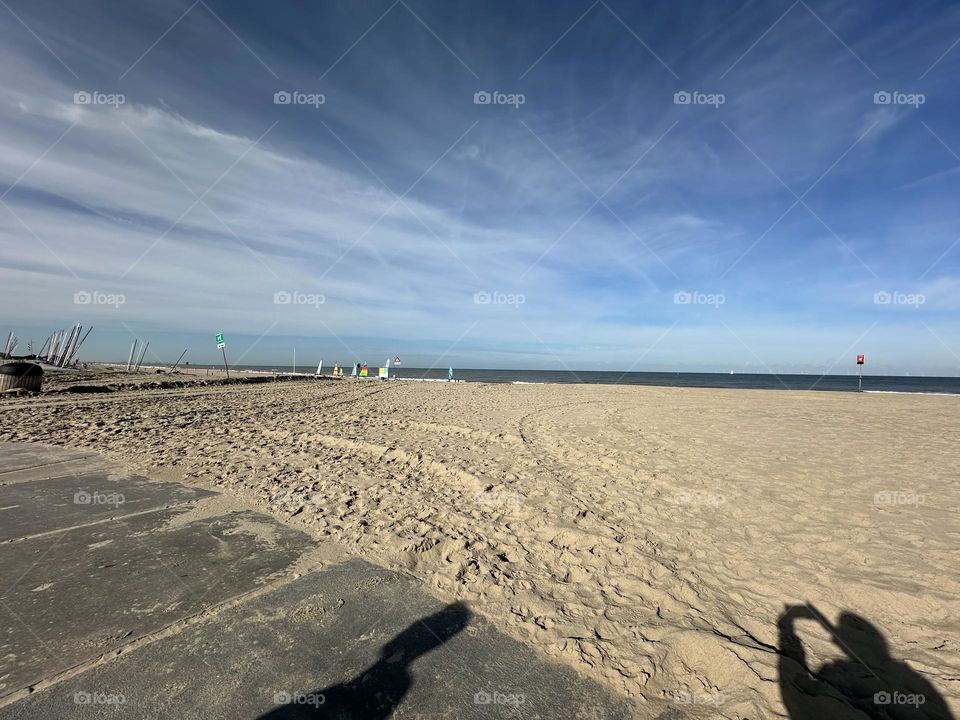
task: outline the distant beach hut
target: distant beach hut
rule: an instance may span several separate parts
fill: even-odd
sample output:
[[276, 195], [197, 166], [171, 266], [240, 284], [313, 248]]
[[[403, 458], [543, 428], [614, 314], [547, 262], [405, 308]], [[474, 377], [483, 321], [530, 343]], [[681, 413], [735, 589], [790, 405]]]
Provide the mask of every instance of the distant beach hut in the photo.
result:
[[43, 371], [41, 366], [33, 363], [19, 362], [0, 364], [0, 391], [23, 389], [31, 391], [40, 391], [42, 383]]

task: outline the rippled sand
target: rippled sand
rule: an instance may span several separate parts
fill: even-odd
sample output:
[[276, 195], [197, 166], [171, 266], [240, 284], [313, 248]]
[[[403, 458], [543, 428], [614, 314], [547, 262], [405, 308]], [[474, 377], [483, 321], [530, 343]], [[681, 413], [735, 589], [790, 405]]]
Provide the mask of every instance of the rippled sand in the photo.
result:
[[[777, 624], [787, 605], [809, 604], [833, 624], [839, 637], [808, 613], [794, 624], [811, 669], [842, 659], [877, 668], [862, 620], [881, 632], [892, 658], [903, 661], [960, 713], [960, 397], [627, 387], [452, 384], [342, 380], [264, 385], [172, 389], [0, 401], [0, 439], [95, 448], [135, 469], [179, 473], [183, 478], [237, 494], [383, 565], [408, 570], [444, 598], [463, 598], [508, 632], [637, 700], [679, 703], [678, 711], [693, 717], [786, 717], [780, 681], [823, 717], [860, 717], [842, 689], [816, 698], [794, 660], [783, 657]], [[839, 631], [854, 615], [860, 635]]]

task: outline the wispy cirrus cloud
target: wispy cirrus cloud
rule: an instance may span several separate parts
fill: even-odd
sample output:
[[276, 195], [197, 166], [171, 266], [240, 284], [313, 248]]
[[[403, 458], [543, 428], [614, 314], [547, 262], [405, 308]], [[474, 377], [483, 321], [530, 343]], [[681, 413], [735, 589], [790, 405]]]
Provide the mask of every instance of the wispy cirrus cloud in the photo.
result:
[[[389, 13], [364, 35], [388, 6], [243, 10], [212, 2], [209, 11], [149, 2], [79, 9], [13, 2], [13, 8], [45, 45], [17, 23], [3, 26], [0, 75], [1, 276], [7, 298], [31, 297], [12, 320], [22, 336], [80, 317], [99, 326], [89, 349], [104, 356], [121, 354], [124, 324], [155, 333], [173, 348], [221, 329], [260, 341], [248, 361], [270, 362], [294, 338], [319, 350], [343, 342], [363, 354], [401, 345], [428, 360], [462, 335], [450, 361], [475, 365], [625, 367], [668, 328], [644, 367], [737, 368], [765, 362], [814, 371], [864, 331], [891, 370], [949, 371], [953, 360], [926, 327], [951, 345], [950, 290], [960, 276], [960, 222], [954, 206], [960, 137], [952, 135], [958, 96], [947, 80], [959, 60], [948, 55], [920, 81], [934, 48], [952, 43], [946, 28], [957, 9], [938, 3], [908, 18], [894, 5], [870, 13], [827, 2], [796, 7], [769, 29], [786, 8], [706, 6], [691, 16], [664, 4], [647, 13], [612, 3], [614, 13], [592, 12], [562, 35], [587, 7], [551, 4], [548, 23], [534, 6], [495, 12], [465, 5]], [[869, 298], [888, 289], [927, 296], [916, 317], [876, 305]], [[73, 294], [91, 288], [125, 293], [123, 308], [76, 306]], [[873, 94], [886, 90], [927, 94], [922, 107], [877, 105]], [[521, 93], [517, 106], [473, 103], [477, 91]], [[123, 94], [120, 104], [77, 104], [74, 92]], [[715, 106], [677, 103], [675, 93], [722, 94]], [[323, 102], [274, 104], [274, 92], [322, 95]], [[324, 297], [322, 303], [275, 303], [277, 291]], [[677, 302], [679, 297], [724, 297], [722, 305]], [[514, 298], [512, 302], [476, 302], [477, 293]], [[912, 355], [902, 351], [905, 334], [917, 340]], [[750, 344], [730, 343], [729, 327]]]

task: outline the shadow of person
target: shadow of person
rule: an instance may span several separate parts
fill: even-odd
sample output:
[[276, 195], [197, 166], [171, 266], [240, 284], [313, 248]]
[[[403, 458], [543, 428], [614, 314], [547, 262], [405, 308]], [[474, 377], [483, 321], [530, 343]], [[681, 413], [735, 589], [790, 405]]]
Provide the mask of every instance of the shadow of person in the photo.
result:
[[[875, 626], [856, 614], [844, 612], [835, 627], [811, 605], [789, 605], [778, 620], [779, 648], [779, 681], [783, 702], [792, 720], [822, 720], [826, 718], [873, 718], [879, 720], [954, 720], [944, 700], [931, 683], [905, 663], [891, 658], [885, 638]], [[802, 618], [818, 622], [829, 632], [833, 641], [845, 655], [844, 659], [827, 663], [815, 671], [808, 667], [805, 650], [796, 632], [795, 623]]]
[[414, 622], [383, 647], [378, 661], [347, 682], [308, 693], [283, 697], [287, 702], [260, 716], [258, 720], [283, 720], [327, 718], [341, 720], [377, 720], [389, 717], [411, 687], [413, 681], [409, 668], [413, 661], [445, 643], [465, 628], [471, 615], [464, 603], [454, 603], [427, 617]]

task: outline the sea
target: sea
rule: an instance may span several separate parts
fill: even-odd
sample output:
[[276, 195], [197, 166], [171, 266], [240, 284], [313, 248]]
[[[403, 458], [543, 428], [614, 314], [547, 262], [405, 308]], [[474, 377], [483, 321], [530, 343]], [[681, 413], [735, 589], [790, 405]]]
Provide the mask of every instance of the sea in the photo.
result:
[[[857, 375], [771, 374], [733, 373], [579, 371], [575, 370], [511, 370], [465, 369], [455, 368], [454, 378], [466, 382], [529, 384], [594, 384], [745, 389], [800, 390], [855, 392], [859, 389]], [[960, 396], [960, 377], [895, 376], [863, 375], [862, 388], [864, 392], [948, 394]], [[410, 380], [447, 381], [448, 368], [415, 368], [401, 366], [390, 370], [391, 377]], [[279, 365], [238, 365], [237, 369], [287, 373], [294, 372], [294, 367]], [[312, 370], [300, 366], [295, 370], [312, 374]], [[369, 375], [376, 376], [376, 369], [371, 366]], [[350, 367], [346, 367], [344, 375], [349, 375]], [[330, 368], [323, 367], [324, 373], [329, 373]]]

